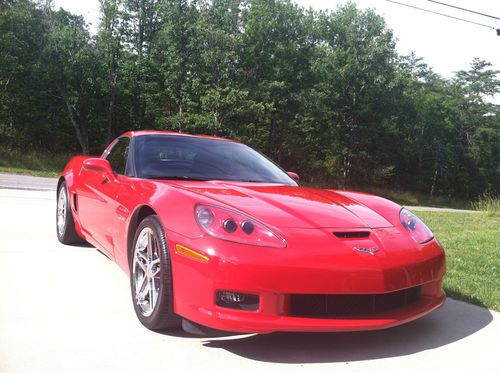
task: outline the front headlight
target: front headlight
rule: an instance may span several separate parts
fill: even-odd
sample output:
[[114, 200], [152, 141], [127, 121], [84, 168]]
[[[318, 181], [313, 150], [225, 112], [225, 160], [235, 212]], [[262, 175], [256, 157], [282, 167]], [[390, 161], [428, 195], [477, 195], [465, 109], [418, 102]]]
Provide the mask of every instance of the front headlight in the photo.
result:
[[197, 204], [195, 207], [195, 217], [201, 229], [212, 236], [224, 240], [245, 244], [258, 246], [280, 248], [286, 247], [286, 242], [264, 225], [242, 214], [227, 209], [206, 204]]
[[413, 239], [417, 243], [421, 244], [431, 240], [434, 236], [431, 230], [415, 215], [407, 209], [403, 208], [400, 213], [400, 220], [402, 224]]

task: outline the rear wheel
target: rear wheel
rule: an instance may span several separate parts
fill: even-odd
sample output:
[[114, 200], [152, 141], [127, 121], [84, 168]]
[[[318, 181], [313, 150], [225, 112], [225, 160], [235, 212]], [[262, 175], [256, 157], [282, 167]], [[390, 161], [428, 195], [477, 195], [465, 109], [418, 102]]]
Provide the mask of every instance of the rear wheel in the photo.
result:
[[84, 241], [76, 232], [74, 220], [69, 200], [69, 196], [66, 184], [64, 181], [60, 184], [57, 196], [56, 221], [56, 226], [57, 236], [60, 242], [64, 244], [72, 244], [84, 242]]
[[171, 265], [166, 236], [157, 215], [150, 215], [141, 222], [135, 234], [131, 256], [131, 273], [130, 280], [132, 297], [135, 311], [137, 316], [143, 325], [150, 329], [155, 330], [173, 328], [179, 326], [180, 318], [173, 312], [173, 294]]

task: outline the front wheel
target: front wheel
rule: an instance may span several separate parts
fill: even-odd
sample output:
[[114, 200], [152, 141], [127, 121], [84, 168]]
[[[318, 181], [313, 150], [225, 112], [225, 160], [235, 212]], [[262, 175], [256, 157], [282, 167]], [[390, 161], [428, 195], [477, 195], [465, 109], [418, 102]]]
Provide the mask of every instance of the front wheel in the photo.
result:
[[131, 266], [130, 284], [134, 308], [137, 316], [143, 325], [152, 330], [173, 328], [179, 326], [180, 318], [173, 312], [173, 295], [172, 278], [170, 257], [165, 233], [157, 216], [152, 215], [145, 218], [140, 224], [135, 234], [130, 262]]
[[57, 196], [56, 221], [56, 229], [58, 240], [64, 244], [75, 244], [84, 242], [84, 240], [77, 234], [69, 200], [69, 195], [65, 181], [60, 184]]

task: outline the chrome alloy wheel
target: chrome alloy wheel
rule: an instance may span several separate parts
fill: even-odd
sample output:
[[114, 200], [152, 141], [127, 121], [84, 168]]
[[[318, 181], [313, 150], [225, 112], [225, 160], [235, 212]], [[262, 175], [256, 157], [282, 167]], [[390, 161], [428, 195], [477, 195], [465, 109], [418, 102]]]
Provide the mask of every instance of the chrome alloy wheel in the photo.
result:
[[59, 236], [63, 236], [65, 232], [66, 226], [65, 228], [66, 222], [66, 217], [68, 206], [68, 200], [66, 190], [63, 188], [60, 189], [59, 194], [57, 205], [57, 228]]
[[146, 226], [139, 234], [134, 250], [133, 263], [133, 274], [132, 272], [135, 294], [135, 301], [139, 309], [143, 316], [147, 317], [151, 315], [155, 309], [160, 291], [160, 252], [158, 242], [152, 229]]

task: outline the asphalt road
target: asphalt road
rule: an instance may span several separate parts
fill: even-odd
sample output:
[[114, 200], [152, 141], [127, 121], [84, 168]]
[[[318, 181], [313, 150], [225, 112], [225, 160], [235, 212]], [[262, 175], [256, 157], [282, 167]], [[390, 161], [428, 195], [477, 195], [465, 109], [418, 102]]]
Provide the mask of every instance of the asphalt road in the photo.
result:
[[279, 333], [267, 335], [238, 335], [217, 338], [193, 337], [181, 331], [173, 333], [158, 333], [147, 330], [136, 319], [131, 302], [127, 277], [115, 264], [90, 246], [65, 246], [58, 243], [55, 233], [55, 192], [0, 189], [0, 322], [0, 373], [27, 372], [229, 372], [272, 372], [424, 372], [498, 372], [500, 365], [500, 313], [450, 299], [443, 308], [415, 322], [383, 331], [350, 333]]
[[32, 191], [46, 191], [55, 190], [57, 185], [57, 178], [41, 177], [14, 174], [0, 173], [0, 188], [9, 189], [34, 190]]

